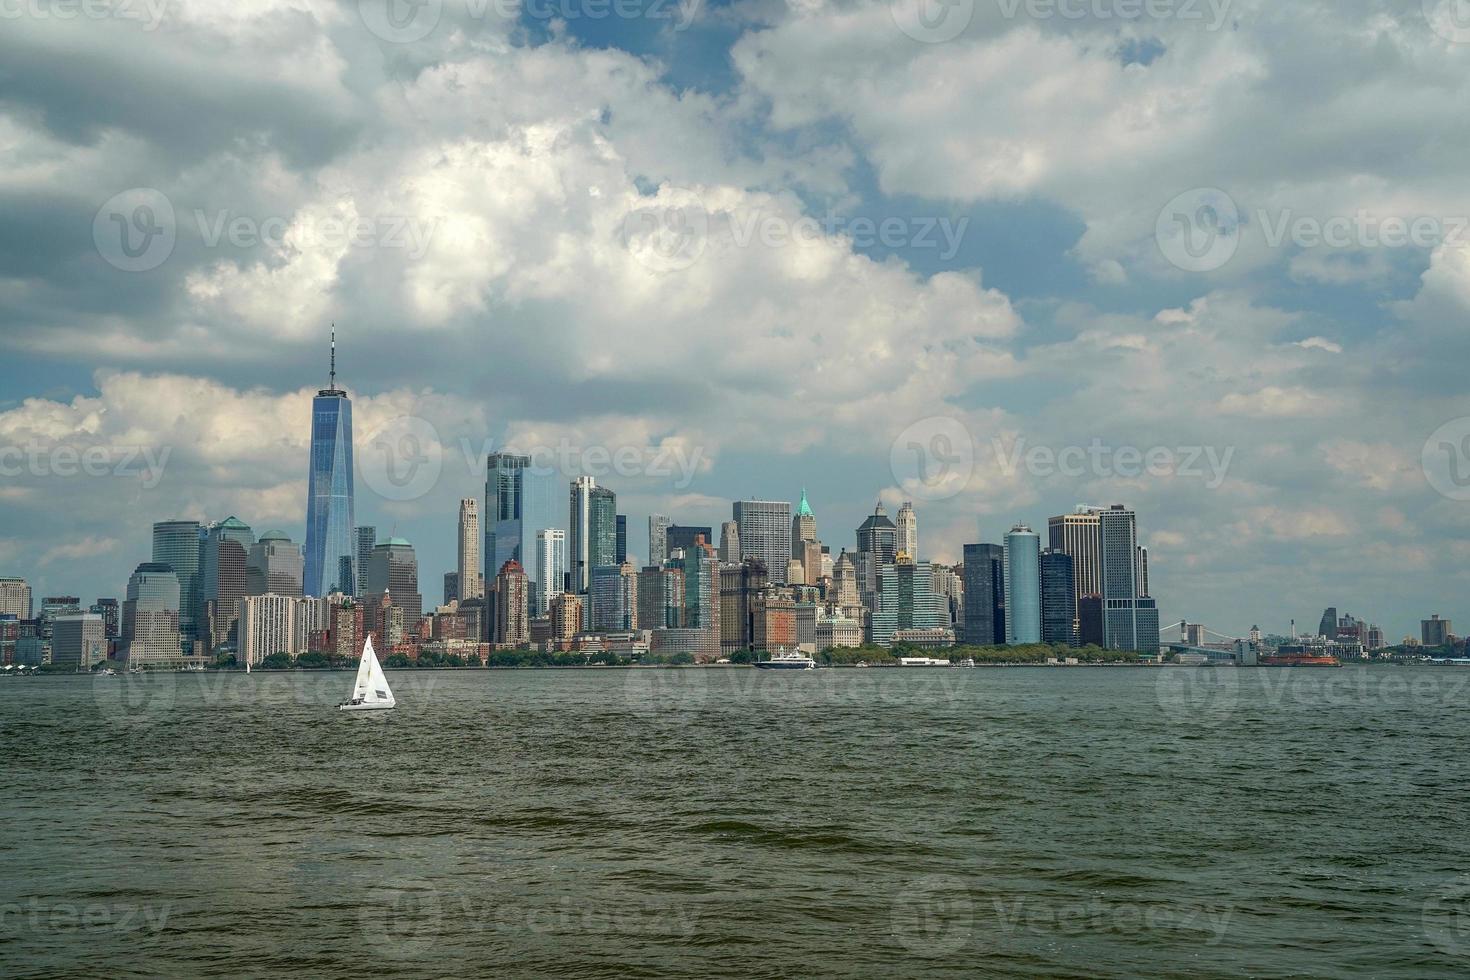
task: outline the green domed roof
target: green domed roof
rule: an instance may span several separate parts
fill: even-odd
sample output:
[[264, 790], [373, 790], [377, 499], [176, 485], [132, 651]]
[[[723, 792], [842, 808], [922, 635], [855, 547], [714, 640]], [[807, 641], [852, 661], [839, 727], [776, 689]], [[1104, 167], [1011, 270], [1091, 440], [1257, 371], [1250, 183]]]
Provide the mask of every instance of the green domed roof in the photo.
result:
[[797, 512], [797, 516], [814, 516], [807, 499], [806, 491], [803, 487]]

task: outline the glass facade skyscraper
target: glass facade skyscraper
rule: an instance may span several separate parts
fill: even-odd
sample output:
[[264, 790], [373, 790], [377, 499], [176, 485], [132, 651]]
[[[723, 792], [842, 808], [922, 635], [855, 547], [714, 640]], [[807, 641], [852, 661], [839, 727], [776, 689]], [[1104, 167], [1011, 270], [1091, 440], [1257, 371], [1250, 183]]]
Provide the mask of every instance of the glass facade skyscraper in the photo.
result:
[[1056, 645], [1073, 645], [1077, 642], [1076, 625], [1077, 612], [1072, 559], [1067, 553], [1053, 548], [1042, 552], [1040, 559], [1040, 578], [1042, 621], [1041, 628], [1043, 642]]
[[506, 452], [487, 456], [485, 506], [481, 516], [484, 542], [482, 557], [485, 584], [491, 583], [506, 561], [517, 561], [528, 576], [535, 574], [535, 536], [538, 530], [557, 526], [560, 522], [553, 514], [552, 476], [537, 469], [530, 457]]
[[998, 544], [966, 544], [964, 548], [964, 610], [960, 639], [961, 643], [977, 646], [1004, 645], [1005, 639], [1004, 549]]
[[1005, 537], [1005, 561], [1006, 645], [1034, 644], [1041, 642], [1040, 547], [1040, 537], [1027, 525], [1016, 525]]
[[791, 557], [791, 532], [793, 524], [790, 502], [777, 501], [739, 500], [732, 503], [732, 516], [737, 525], [742, 557], [755, 557], [766, 565], [771, 583], [786, 584], [788, 563]]
[[170, 565], [176, 574], [179, 586], [179, 627], [187, 648], [191, 647], [192, 641], [198, 637], [197, 623], [201, 608], [201, 601], [199, 576], [202, 546], [199, 521], [176, 520], [153, 523], [152, 562]]
[[354, 535], [354, 474], [351, 402], [346, 393], [335, 385], [335, 339], [333, 335], [329, 386], [313, 398], [303, 587], [306, 595], [320, 597], [358, 584], [340, 582], [344, 555], [355, 562], [357, 551]]

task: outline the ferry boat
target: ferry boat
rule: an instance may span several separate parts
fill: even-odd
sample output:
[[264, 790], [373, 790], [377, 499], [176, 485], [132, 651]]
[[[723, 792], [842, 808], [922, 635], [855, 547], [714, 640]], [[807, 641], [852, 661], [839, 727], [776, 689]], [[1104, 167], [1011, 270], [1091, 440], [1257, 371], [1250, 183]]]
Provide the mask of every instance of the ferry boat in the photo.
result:
[[815, 669], [816, 663], [812, 658], [796, 652], [780, 653], [765, 661], [758, 661], [753, 665], [758, 669], [781, 670], [806, 670]]

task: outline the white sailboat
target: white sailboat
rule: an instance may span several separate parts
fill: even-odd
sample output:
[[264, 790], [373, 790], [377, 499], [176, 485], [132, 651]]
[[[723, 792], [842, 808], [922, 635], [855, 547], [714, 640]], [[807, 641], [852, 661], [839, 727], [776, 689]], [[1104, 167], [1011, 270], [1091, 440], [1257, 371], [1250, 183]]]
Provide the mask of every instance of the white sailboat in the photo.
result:
[[339, 705], [339, 709], [356, 711], [367, 710], [392, 709], [396, 703], [381, 666], [376, 656], [370, 635], [366, 641], [355, 680], [351, 700]]

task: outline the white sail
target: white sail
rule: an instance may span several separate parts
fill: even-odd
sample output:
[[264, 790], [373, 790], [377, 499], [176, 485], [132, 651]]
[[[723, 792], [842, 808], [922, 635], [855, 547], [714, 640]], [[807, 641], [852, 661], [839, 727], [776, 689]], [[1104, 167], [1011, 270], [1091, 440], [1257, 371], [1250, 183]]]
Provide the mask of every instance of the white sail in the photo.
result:
[[394, 707], [395, 701], [381, 666], [375, 654], [370, 635], [366, 641], [355, 679], [352, 697], [352, 704], [379, 707]]

